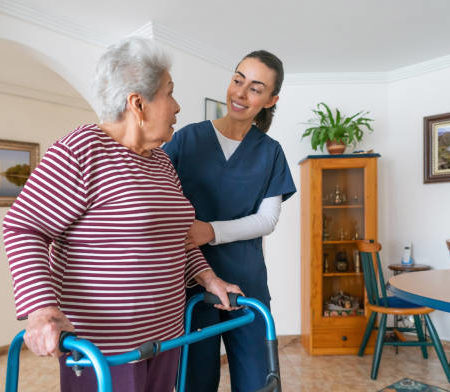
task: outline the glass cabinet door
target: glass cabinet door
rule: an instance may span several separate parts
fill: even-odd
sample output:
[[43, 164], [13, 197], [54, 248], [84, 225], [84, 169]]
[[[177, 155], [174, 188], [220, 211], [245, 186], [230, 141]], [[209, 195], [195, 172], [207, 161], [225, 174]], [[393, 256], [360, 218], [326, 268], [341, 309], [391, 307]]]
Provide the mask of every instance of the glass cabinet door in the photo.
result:
[[322, 285], [323, 317], [357, 317], [364, 315], [364, 284], [360, 257], [356, 247], [356, 241], [364, 238], [365, 231], [364, 210], [364, 168], [351, 168], [347, 169], [322, 169], [322, 254], [323, 260]]

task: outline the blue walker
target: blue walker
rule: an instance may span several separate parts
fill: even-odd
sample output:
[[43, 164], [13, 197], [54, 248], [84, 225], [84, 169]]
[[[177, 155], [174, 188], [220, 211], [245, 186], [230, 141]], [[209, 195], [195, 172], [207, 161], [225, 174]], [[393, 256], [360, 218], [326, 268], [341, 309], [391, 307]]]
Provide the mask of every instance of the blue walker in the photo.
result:
[[[201, 301], [211, 304], [220, 304], [220, 300], [216, 296], [206, 292], [192, 297], [187, 304], [185, 318], [185, 335], [168, 341], [148, 341], [136, 349], [120, 355], [104, 356], [94, 344], [87, 340], [79, 339], [72, 333], [62, 332], [60, 339], [60, 351], [73, 352], [66, 360], [66, 366], [73, 367], [76, 374], [81, 374], [83, 368], [93, 366], [96, 375], [98, 386], [98, 392], [112, 392], [113, 389], [109, 367], [124, 364], [129, 362], [153, 357], [164, 351], [183, 346], [179, 368], [176, 392], [184, 392], [186, 375], [189, 344], [208, 338], [253, 322], [255, 315], [254, 310], [258, 311], [265, 320], [266, 330], [266, 345], [268, 366], [266, 384], [259, 392], [281, 392], [281, 382], [279, 369], [278, 348], [274, 322], [270, 312], [266, 306], [256, 299], [229, 294], [231, 306], [244, 306], [244, 316], [216, 324], [195, 332], [190, 332], [193, 307]], [[9, 349], [7, 366], [6, 387], [5, 392], [17, 392], [19, 369], [19, 357], [25, 331], [21, 331], [13, 340]]]

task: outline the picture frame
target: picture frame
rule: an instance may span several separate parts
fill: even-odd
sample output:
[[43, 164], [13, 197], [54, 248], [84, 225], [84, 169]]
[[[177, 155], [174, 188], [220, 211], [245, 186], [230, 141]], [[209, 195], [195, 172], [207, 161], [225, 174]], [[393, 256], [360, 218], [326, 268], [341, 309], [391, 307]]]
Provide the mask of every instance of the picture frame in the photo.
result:
[[226, 103], [209, 98], [205, 98], [205, 120], [214, 120], [225, 116], [227, 112], [227, 107]]
[[442, 114], [424, 117], [424, 183], [450, 182], [450, 112]]
[[0, 207], [10, 207], [22, 189], [29, 176], [39, 162], [39, 144], [37, 143], [4, 140], [0, 140]]

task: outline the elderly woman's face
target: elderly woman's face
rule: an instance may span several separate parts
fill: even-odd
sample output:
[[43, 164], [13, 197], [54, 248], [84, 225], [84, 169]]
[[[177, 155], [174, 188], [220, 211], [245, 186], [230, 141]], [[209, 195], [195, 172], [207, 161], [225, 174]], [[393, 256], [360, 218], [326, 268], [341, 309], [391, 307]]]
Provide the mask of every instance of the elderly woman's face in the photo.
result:
[[144, 110], [145, 114], [144, 128], [146, 132], [148, 131], [152, 140], [158, 140], [161, 144], [170, 141], [174, 131], [173, 126], [176, 122], [176, 114], [180, 111], [180, 107], [172, 94], [174, 86], [171, 76], [168, 71], [164, 71], [160, 82], [160, 86], [151, 102], [145, 102]]

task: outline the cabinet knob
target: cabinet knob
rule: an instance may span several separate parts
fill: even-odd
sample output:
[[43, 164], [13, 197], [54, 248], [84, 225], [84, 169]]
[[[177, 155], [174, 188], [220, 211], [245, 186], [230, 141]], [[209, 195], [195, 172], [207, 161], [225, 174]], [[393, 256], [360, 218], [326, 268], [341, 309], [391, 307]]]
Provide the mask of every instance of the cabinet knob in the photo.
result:
[[342, 341], [347, 341], [347, 335], [346, 337], [345, 335], [341, 337]]

